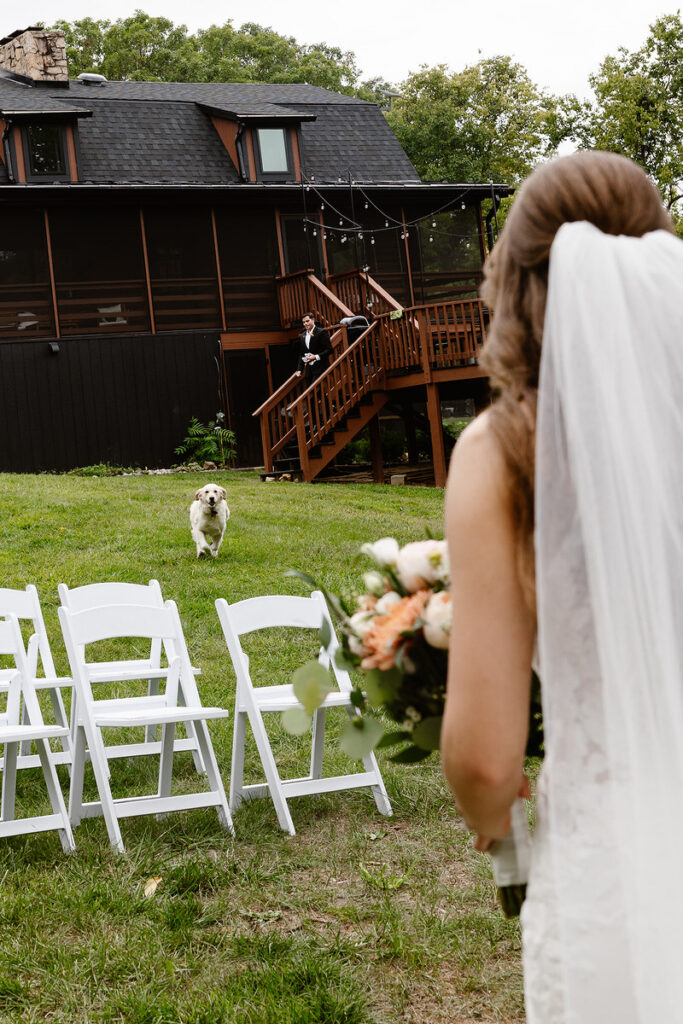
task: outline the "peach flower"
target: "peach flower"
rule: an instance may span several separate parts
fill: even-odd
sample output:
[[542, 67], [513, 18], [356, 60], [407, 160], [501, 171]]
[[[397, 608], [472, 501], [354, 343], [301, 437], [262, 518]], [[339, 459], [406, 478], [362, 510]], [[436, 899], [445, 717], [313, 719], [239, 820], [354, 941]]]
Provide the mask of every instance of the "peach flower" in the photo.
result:
[[401, 639], [401, 633], [412, 628], [416, 620], [421, 614], [430, 595], [430, 591], [424, 590], [403, 598], [392, 606], [386, 615], [376, 615], [364, 639], [365, 646], [371, 653], [360, 662], [363, 669], [378, 668], [382, 670], [390, 669], [394, 664], [394, 656]]

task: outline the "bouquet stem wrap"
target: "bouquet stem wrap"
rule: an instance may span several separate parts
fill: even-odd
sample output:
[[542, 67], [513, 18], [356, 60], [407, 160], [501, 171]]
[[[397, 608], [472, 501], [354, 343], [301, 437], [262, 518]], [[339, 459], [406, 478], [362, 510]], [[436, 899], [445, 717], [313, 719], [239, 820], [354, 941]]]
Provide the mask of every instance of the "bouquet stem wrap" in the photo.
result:
[[519, 797], [511, 807], [511, 827], [509, 833], [503, 838], [494, 842], [489, 851], [492, 863], [493, 877], [499, 891], [499, 901], [507, 917], [518, 916], [524, 899], [530, 868], [532, 839], [529, 829], [525, 801]]

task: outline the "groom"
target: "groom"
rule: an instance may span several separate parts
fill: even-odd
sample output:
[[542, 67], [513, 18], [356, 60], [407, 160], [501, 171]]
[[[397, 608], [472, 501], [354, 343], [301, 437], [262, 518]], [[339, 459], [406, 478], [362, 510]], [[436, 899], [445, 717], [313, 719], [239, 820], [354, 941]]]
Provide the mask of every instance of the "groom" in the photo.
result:
[[329, 365], [332, 348], [328, 332], [317, 326], [312, 313], [305, 313], [302, 319], [302, 324], [304, 329], [299, 338], [299, 353], [296, 374], [300, 376], [305, 373], [306, 386], [309, 386], [323, 374]]

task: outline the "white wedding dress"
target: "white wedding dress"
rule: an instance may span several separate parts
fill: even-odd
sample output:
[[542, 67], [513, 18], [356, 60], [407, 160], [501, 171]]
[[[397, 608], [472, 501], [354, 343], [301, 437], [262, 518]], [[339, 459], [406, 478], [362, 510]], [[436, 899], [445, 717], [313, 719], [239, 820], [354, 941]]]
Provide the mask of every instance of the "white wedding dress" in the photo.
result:
[[539, 396], [536, 449], [536, 535], [539, 671], [543, 688], [546, 756], [538, 786], [537, 817], [527, 898], [522, 911], [527, 1024], [683, 1024], [683, 242], [661, 230], [639, 238], [608, 236], [585, 222], [562, 226], [552, 247]]

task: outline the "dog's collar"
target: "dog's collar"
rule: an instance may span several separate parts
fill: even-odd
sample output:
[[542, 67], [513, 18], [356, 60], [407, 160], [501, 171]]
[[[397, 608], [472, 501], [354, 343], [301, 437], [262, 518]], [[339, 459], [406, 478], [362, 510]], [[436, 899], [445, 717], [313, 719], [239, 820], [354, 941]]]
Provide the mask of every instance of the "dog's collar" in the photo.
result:
[[216, 517], [217, 515], [217, 510], [214, 506], [211, 510], [210, 515], [211, 513], [211, 517]]

